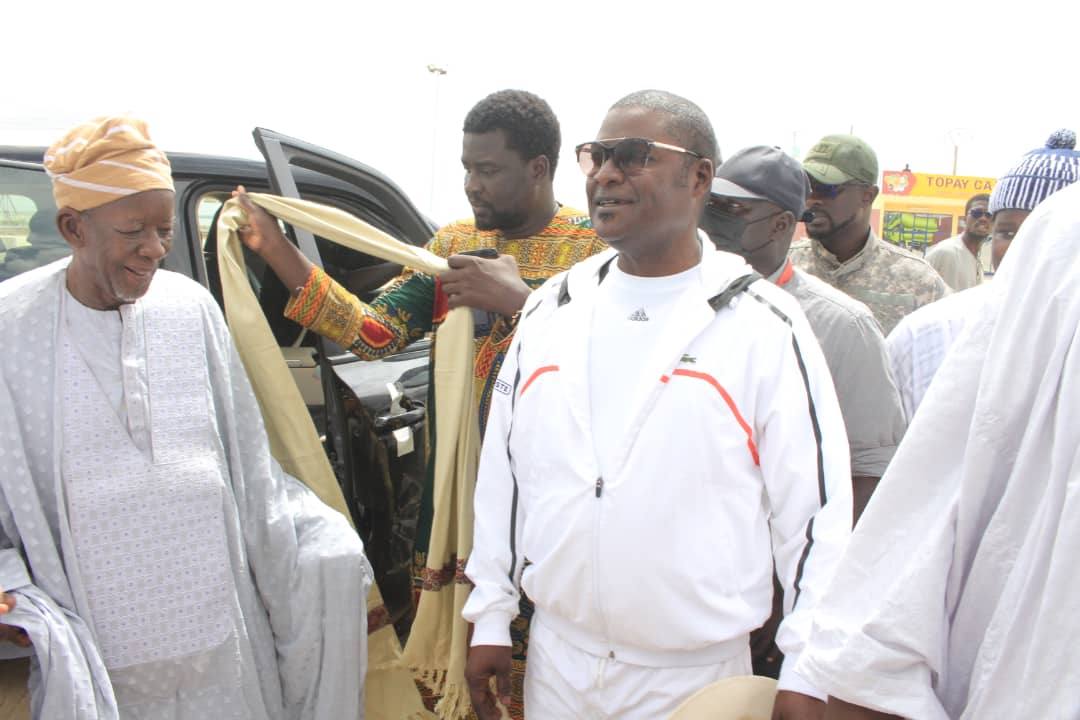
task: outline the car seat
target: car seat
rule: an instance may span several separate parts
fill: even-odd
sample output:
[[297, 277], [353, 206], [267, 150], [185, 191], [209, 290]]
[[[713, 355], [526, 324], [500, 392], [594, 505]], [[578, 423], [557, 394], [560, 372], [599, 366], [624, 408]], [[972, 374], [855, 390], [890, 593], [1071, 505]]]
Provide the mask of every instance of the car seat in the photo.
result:
[[5, 279], [47, 264], [71, 254], [72, 248], [61, 236], [56, 225], [56, 210], [50, 207], [38, 209], [31, 217], [28, 225], [27, 244], [7, 249], [0, 277]]

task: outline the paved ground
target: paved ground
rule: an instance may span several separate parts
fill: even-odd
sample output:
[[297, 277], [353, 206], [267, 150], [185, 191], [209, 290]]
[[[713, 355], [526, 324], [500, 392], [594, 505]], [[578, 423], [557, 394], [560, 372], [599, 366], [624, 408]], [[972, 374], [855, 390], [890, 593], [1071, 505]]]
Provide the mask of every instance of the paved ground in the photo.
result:
[[27, 680], [29, 669], [29, 658], [14, 660], [0, 660], [0, 720], [29, 720], [30, 716]]

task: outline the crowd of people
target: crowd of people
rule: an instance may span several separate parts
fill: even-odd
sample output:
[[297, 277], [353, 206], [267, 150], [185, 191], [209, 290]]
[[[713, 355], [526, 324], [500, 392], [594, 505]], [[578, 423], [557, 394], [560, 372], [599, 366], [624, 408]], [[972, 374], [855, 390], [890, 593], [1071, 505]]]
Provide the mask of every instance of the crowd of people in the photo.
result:
[[[238, 235], [293, 292], [285, 316], [367, 359], [379, 359], [436, 330], [455, 307], [476, 310], [470, 373], [481, 445], [472, 506], [435, 507], [434, 436], [416, 554], [417, 603], [446, 608], [445, 622], [417, 623], [405, 651], [433, 714], [443, 718], [530, 718], [667, 718], [695, 692], [722, 678], [758, 674], [777, 678], [773, 719], [1080, 717], [1072, 676], [1074, 497], [1080, 429], [1073, 405], [1080, 323], [1080, 159], [1073, 132], [1059, 131], [966, 205], [964, 231], [919, 256], [879, 238], [871, 226], [880, 170], [874, 148], [853, 135], [826, 135], [800, 161], [767, 144], [744, 148], [723, 161], [709, 117], [688, 99], [660, 90], [638, 91], [613, 102], [594, 137], [573, 148], [586, 187], [587, 212], [559, 204], [552, 187], [561, 149], [559, 122], [546, 102], [529, 92], [507, 89], [481, 99], [463, 121], [462, 164], [473, 217], [439, 229], [427, 247], [450, 267], [437, 278], [409, 268], [371, 303], [362, 302], [307, 259], [282, 233], [278, 221], [238, 187], [233, 200], [247, 217]], [[363, 718], [367, 595], [373, 576], [355, 531], [273, 458], [258, 406], [218, 305], [199, 284], [157, 267], [172, 244], [174, 197], [168, 162], [137, 118], [103, 117], [70, 130], [44, 156], [58, 207], [56, 224], [73, 255], [0, 284], [0, 332], [44, 348], [37, 365], [0, 359], [0, 637], [32, 651], [30, 692], [35, 719]], [[427, 548], [438, 514], [473, 537], [445, 567], [433, 567]], [[444, 600], [457, 583], [472, 586], [463, 608]], [[995, 275], [987, 282], [978, 253], [989, 241]], [[468, 621], [468, 641], [450, 642], [460, 621]], [[801, 222], [809, 239], [792, 243]]]

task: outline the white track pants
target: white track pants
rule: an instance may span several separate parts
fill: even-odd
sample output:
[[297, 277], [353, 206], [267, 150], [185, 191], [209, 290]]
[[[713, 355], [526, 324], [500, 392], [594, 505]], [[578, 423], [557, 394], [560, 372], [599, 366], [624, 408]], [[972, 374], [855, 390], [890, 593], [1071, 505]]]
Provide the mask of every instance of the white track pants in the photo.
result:
[[686, 667], [650, 667], [634, 665], [587, 653], [564, 640], [544, 624], [538, 612], [531, 623], [524, 691], [525, 720], [663, 720], [694, 692], [719, 679], [732, 676], [752, 674], [748, 641], [744, 652], [720, 664]]

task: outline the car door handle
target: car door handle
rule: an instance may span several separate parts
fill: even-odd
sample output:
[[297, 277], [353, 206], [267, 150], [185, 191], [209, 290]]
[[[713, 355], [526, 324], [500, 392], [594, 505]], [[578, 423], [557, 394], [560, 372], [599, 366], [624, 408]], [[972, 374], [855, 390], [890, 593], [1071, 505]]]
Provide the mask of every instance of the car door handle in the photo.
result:
[[402, 413], [391, 415], [379, 415], [374, 418], [374, 429], [378, 432], [382, 432], [388, 429], [394, 429], [402, 427], [409, 426], [421, 421], [424, 417], [425, 407], [421, 406]]

